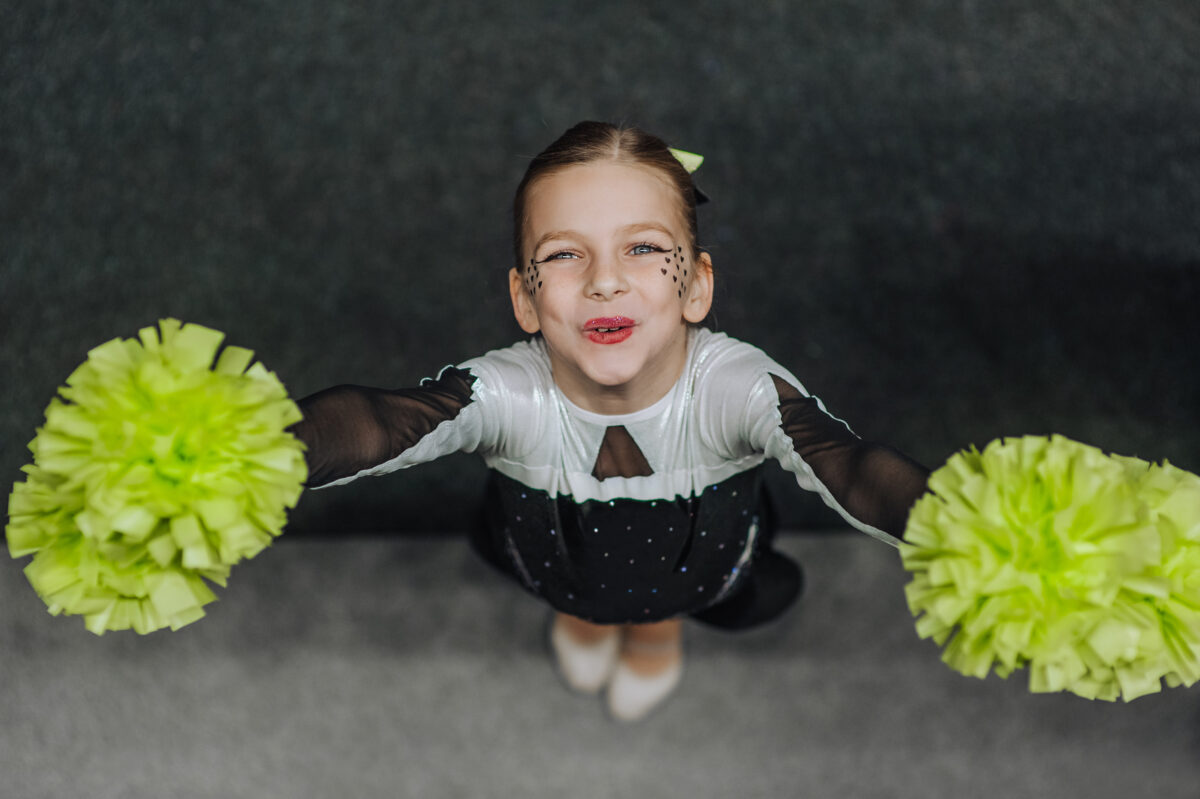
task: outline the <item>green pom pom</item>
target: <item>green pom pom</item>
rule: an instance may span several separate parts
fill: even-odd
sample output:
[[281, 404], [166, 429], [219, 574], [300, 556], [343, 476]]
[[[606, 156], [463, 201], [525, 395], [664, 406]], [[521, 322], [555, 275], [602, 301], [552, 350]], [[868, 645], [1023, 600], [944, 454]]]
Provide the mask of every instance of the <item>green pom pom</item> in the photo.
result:
[[306, 473], [302, 444], [285, 429], [302, 416], [275, 375], [253, 361], [252, 351], [230, 345], [218, 354], [223, 333], [167, 318], [140, 331], [138, 340], [116, 339], [93, 349], [46, 409], [46, 420], [29, 446], [34, 462], [22, 468], [28, 478], [14, 485], [9, 501], [8, 546], [13, 558], [33, 554], [25, 573], [52, 613], [81, 614], [90, 632], [132, 628], [141, 634], [165, 627], [179, 628], [205, 615], [202, 607], [216, 598], [206, 581], [224, 585], [232, 565], [259, 552], [280, 533], [301, 492]]
[[1128, 700], [1160, 690], [1161, 684], [1190, 685], [1200, 679], [1200, 477], [1167, 464], [1153, 465], [1139, 459], [1114, 456], [1063, 437], [1028, 437], [991, 442], [981, 453], [973, 449], [956, 454], [929, 478], [929, 490], [913, 507], [900, 552], [912, 578], [905, 591], [919, 634], [945, 646], [943, 660], [963, 674], [982, 678], [992, 670], [1004, 678], [1017, 668], [1029, 668], [1030, 689], [1035, 692], [1069, 691], [1090, 698]]

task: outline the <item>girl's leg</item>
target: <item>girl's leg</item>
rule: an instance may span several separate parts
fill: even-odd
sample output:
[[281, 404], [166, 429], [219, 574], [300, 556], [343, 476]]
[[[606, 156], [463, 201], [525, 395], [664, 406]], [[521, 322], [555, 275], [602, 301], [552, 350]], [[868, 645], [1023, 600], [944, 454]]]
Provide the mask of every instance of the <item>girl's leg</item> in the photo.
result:
[[595, 694], [607, 684], [615, 668], [620, 648], [620, 627], [613, 625], [599, 625], [562, 613], [556, 613], [551, 630], [551, 645], [556, 657], [559, 670], [567, 684], [575, 691], [587, 694]]
[[682, 658], [682, 622], [678, 618], [660, 622], [640, 625], [628, 625], [624, 627], [624, 638], [621, 654], [621, 662], [637, 674], [644, 676], [654, 676], [671, 667]]
[[625, 626], [619, 661], [609, 685], [608, 700], [609, 710], [615, 718], [625, 721], [635, 721], [642, 718], [666, 699], [679, 684], [682, 674], [682, 623], [678, 618], [666, 621], [641, 625]]
[[617, 631], [618, 625], [609, 625], [595, 624], [571, 615], [563, 613], [556, 613], [556, 622], [562, 624], [566, 632], [573, 641], [582, 644], [591, 644], [603, 639], [607, 639]]

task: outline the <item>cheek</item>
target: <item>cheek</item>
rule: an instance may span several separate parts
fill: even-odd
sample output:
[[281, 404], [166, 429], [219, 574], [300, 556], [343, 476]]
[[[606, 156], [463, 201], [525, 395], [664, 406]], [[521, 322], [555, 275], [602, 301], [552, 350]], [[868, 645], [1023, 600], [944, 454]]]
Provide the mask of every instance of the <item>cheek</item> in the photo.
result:
[[681, 246], [669, 255], [664, 256], [664, 265], [658, 269], [663, 278], [671, 278], [672, 288], [680, 299], [686, 290], [688, 281], [689, 270], [686, 257]]
[[563, 322], [572, 316], [575, 311], [574, 290], [563, 281], [551, 279], [544, 274], [540, 278], [536, 278], [528, 288], [531, 303], [542, 322]]

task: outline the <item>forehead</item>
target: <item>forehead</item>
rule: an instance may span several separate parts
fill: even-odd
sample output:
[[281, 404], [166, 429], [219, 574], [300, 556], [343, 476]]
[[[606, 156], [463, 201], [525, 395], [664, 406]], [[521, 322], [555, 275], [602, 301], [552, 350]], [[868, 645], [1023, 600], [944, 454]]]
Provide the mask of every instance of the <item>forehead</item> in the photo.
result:
[[529, 189], [526, 211], [527, 232], [535, 239], [547, 231], [563, 230], [598, 234], [609, 228], [645, 222], [660, 224], [682, 235], [686, 229], [681, 199], [673, 185], [654, 168], [608, 161], [569, 166], [538, 179]]

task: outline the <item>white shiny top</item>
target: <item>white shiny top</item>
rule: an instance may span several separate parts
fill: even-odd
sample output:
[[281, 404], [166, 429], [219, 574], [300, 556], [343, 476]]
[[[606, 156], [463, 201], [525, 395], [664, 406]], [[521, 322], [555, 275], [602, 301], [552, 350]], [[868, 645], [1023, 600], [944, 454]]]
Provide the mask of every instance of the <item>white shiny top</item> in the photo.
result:
[[[491, 468], [534, 488], [581, 501], [624, 498], [650, 500], [700, 495], [704, 489], [772, 458], [795, 475], [800, 486], [816, 493], [853, 526], [892, 545], [897, 543], [894, 537], [849, 515], [798, 454], [781, 426], [779, 399], [771, 374], [785, 380], [804, 395], [811, 396], [794, 376], [754, 346], [703, 328], [690, 330], [685, 368], [670, 392], [651, 406], [630, 414], [604, 415], [585, 410], [568, 401], [554, 383], [545, 343], [538, 337], [459, 364], [476, 378], [470, 403], [453, 419], [446, 421], [396, 458], [329, 484], [342, 484], [361, 476], [385, 474], [457, 451], [478, 452]], [[607, 427], [624, 426], [654, 471], [649, 476], [594, 478], [592, 473]]]

